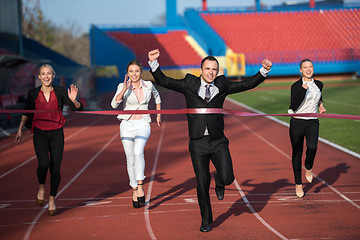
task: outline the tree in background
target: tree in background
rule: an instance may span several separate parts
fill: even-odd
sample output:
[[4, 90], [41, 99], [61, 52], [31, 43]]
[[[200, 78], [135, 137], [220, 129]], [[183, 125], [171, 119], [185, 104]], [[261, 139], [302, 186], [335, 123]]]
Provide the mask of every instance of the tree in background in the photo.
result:
[[83, 33], [79, 36], [80, 30], [76, 23], [70, 23], [65, 26], [57, 26], [49, 20], [45, 19], [41, 9], [39, 0], [22, 0], [22, 31], [24, 36], [31, 38], [39, 42], [45, 46], [77, 62], [83, 65], [90, 66], [89, 41], [88, 34]]

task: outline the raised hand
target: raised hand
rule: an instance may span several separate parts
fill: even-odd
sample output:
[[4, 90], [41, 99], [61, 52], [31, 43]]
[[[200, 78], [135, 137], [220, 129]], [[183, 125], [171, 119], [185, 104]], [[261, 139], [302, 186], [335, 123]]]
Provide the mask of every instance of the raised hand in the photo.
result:
[[76, 85], [72, 84], [70, 85], [70, 89], [68, 89], [68, 96], [72, 102], [76, 101], [77, 94], [78, 92], [78, 87], [77, 89]]
[[272, 62], [268, 59], [265, 59], [262, 61], [262, 65], [266, 70], [270, 70], [272, 66]]
[[130, 81], [128, 76], [126, 73], [124, 78], [123, 85], [123, 90], [121, 91], [125, 92], [128, 88], [128, 81]]
[[116, 96], [116, 102], [119, 103], [120, 103], [122, 99], [124, 94], [128, 88], [128, 76], [126, 73], [125, 76], [123, 84], [123, 88], [120, 93]]
[[149, 52], [148, 53], [148, 57], [151, 62], [155, 61], [160, 55], [160, 53], [159, 49], [154, 49], [156, 50], [153, 50]]

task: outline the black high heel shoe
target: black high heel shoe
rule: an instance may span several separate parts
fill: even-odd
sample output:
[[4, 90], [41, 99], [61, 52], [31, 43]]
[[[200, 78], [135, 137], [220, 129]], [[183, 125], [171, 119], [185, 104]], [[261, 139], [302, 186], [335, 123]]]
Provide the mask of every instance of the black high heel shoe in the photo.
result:
[[[133, 204], [133, 208], [140, 208], [141, 206], [140, 207], [140, 203], [141, 202], [137, 201], [132, 200]], [[133, 192], [136, 192], [138, 188], [136, 187], [137, 188], [133, 188]]]
[[[141, 204], [145, 204], [145, 194], [144, 192], [144, 196], [138, 197], [137, 198], [139, 203]], [[137, 185], [141, 185], [143, 184], [139, 184]]]

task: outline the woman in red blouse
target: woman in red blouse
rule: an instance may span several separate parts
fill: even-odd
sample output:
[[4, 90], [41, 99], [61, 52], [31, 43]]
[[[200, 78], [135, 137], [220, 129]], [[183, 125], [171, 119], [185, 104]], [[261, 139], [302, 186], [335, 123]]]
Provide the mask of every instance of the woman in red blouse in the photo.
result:
[[64, 103], [69, 105], [79, 111], [83, 109], [82, 104], [76, 100], [78, 89], [73, 83], [68, 91], [63, 87], [54, 86], [52, 83], [55, 76], [55, 73], [51, 65], [45, 64], [40, 67], [38, 76], [42, 85], [29, 91], [25, 109], [28, 110], [39, 110], [39, 112], [31, 113], [23, 113], [16, 137], [16, 142], [21, 142], [22, 134], [22, 130], [24, 126], [31, 127], [31, 132], [33, 132], [33, 142], [38, 161], [37, 174], [39, 184], [39, 188], [36, 199], [37, 206], [41, 206], [45, 198], [45, 182], [48, 169], [50, 173], [50, 194], [48, 206], [48, 215], [55, 216], [56, 210], [55, 199], [60, 182], [61, 177], [60, 172], [60, 167], [62, 159], [64, 146], [64, 138], [63, 127], [65, 119], [62, 113]]

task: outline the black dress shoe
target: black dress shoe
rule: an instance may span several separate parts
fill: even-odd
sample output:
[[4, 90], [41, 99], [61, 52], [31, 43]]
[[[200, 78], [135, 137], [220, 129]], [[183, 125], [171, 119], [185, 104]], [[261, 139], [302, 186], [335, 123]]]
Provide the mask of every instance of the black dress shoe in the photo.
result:
[[[143, 191], [144, 195], [140, 197], [137, 197], [138, 201], [140, 204], [140, 205], [144, 205], [145, 203], [145, 194]], [[142, 186], [144, 184], [141, 183], [140, 185], [139, 183], [137, 184]]]
[[[132, 198], [133, 208], [140, 208], [141, 206], [139, 201], [134, 201]], [[138, 188], [138, 187], [134, 188], [133, 189], [133, 195], [137, 192]]]
[[139, 201], [134, 201], [133, 199], [132, 203], [133, 201], [133, 208], [140, 208], [141, 206]]
[[141, 196], [143, 197], [137, 197], [138, 200], [140, 204], [143, 204], [141, 205], [145, 204], [145, 196]]
[[217, 186], [215, 188], [216, 195], [218, 199], [219, 200], [223, 200], [224, 198], [225, 187], [221, 187]]
[[201, 225], [200, 230], [202, 232], [210, 232], [211, 230], [212, 229], [210, 225]]

